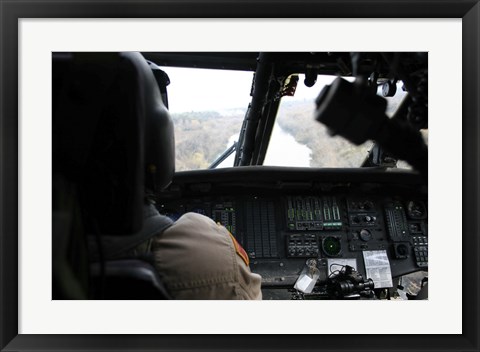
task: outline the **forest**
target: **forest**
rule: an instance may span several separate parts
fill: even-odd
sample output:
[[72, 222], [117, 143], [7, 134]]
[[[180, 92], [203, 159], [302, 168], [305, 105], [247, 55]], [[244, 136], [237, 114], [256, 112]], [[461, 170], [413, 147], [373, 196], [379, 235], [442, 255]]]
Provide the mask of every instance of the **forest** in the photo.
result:
[[[176, 171], [200, 169], [205, 169], [224, 151], [228, 148], [229, 139], [239, 133], [244, 118], [245, 112], [239, 109], [220, 113], [215, 111], [191, 112], [172, 114], [175, 127], [176, 151]], [[306, 145], [311, 151], [310, 167], [359, 167], [368, 155], [367, 154], [373, 143], [369, 141], [358, 147], [338, 136], [330, 136], [326, 128], [314, 119], [314, 101], [296, 101], [283, 98], [277, 117], [277, 125], [292, 136], [299, 144]], [[391, 114], [399, 102], [395, 102], [389, 106], [387, 114]]]
[[239, 132], [241, 127], [244, 116], [244, 112], [237, 112], [224, 114], [214, 111], [205, 111], [201, 112], [189, 112], [176, 114], [172, 114], [175, 130], [176, 160], [176, 170], [179, 171], [201, 169], [207, 168], [227, 147], [228, 141], [231, 136]]
[[310, 165], [312, 167], [359, 167], [366, 157], [372, 142], [368, 142], [361, 146], [357, 146], [338, 136], [331, 136], [326, 127], [314, 119], [315, 102], [309, 101], [302, 102], [296, 101], [284, 101], [277, 117], [277, 122], [282, 129], [292, 135], [298, 143], [305, 145], [312, 150]]
[[[239, 112], [235, 114], [223, 114], [213, 111], [172, 114], [175, 126], [176, 154], [176, 171], [200, 169], [205, 169], [227, 148], [230, 137], [239, 133], [245, 113]], [[292, 102], [284, 101], [277, 117], [277, 123], [283, 130], [293, 136], [298, 143], [306, 146], [312, 151], [311, 156], [310, 167], [350, 167], [359, 166], [367, 154], [368, 147], [357, 147], [339, 137], [331, 137], [324, 126], [314, 120], [312, 102]]]

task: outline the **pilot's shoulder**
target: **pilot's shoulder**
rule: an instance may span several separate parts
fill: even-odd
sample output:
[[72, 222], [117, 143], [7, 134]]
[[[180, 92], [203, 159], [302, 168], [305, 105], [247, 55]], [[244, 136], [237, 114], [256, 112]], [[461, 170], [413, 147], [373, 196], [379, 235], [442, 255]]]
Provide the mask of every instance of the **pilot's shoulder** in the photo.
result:
[[210, 237], [214, 234], [222, 233], [222, 232], [218, 225], [211, 219], [201, 214], [191, 212], [183, 214], [166, 232], [167, 234], [176, 233], [180, 232], [186, 234], [196, 236], [206, 236]]

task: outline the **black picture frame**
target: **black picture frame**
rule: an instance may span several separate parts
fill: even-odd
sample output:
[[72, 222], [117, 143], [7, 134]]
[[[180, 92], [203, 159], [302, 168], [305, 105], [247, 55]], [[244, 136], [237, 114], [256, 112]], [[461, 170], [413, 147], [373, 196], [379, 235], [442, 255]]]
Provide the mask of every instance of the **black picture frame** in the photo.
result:
[[[96, 1], [82, 0], [28, 0], [24, 1], [0, 0], [1, 39], [0, 44], [0, 133], [0, 252], [0, 351], [69, 351], [101, 351], [106, 350], [131, 351], [183, 351], [198, 350], [241, 351], [245, 350], [306, 351], [342, 350], [347, 351], [424, 351], [479, 351], [479, 270], [478, 186], [479, 180], [479, 83], [480, 6], [477, 0], [385, 0], [381, 1], [353, 0], [281, 0], [234, 1], [222, 0], [185, 1], [131, 0]], [[462, 244], [463, 318], [461, 335], [247, 335], [239, 336], [219, 335], [18, 335], [18, 152], [18, 20], [22, 18], [178, 18], [238, 18], [242, 17], [273, 18], [462, 18], [462, 78], [463, 184], [463, 233]], [[395, 317], [384, 317], [383, 323], [394, 323]], [[285, 322], [289, 324], [301, 324], [300, 318], [298, 322]], [[451, 230], [447, 224], [445, 231]]]

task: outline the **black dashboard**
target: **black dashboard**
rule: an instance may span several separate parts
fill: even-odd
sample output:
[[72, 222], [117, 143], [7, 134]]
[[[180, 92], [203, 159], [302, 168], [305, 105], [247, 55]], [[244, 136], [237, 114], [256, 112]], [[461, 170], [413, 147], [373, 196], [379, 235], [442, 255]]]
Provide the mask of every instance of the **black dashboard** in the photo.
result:
[[397, 277], [421, 270], [428, 271], [428, 197], [427, 187], [416, 173], [408, 171], [372, 169], [318, 169], [270, 167], [243, 167], [223, 169], [183, 172], [177, 173], [171, 186], [161, 194], [157, 204], [159, 211], [175, 220], [188, 211], [203, 214], [224, 225], [237, 239], [249, 255], [251, 271], [261, 274], [264, 299], [289, 299], [297, 297], [293, 288], [307, 260], [314, 258], [320, 271], [320, 277], [311, 297], [325, 297], [321, 284], [326, 281], [337, 263], [347, 263], [365, 278], [376, 274], [366, 266], [367, 255], [380, 253], [387, 258], [391, 277]]

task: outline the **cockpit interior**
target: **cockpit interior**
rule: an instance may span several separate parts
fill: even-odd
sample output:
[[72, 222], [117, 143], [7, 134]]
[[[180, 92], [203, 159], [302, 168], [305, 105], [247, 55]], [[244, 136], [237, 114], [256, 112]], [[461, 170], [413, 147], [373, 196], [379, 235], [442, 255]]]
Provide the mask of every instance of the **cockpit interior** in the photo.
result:
[[[189, 212], [205, 215], [226, 228], [248, 254], [250, 271], [261, 275], [262, 300], [411, 300], [428, 298], [428, 52], [191, 52], [79, 53], [53, 52], [52, 56], [53, 110], [53, 299], [167, 299], [168, 291], [147, 257], [132, 255], [128, 258], [107, 259], [109, 241], [119, 238], [120, 245], [138, 237], [144, 239], [147, 225], [142, 217], [142, 201], [148, 196], [160, 214], [174, 221]], [[187, 86], [175, 85], [175, 71], [186, 68], [189, 85], [198, 84], [195, 93], [200, 100], [227, 101], [240, 83], [233, 79], [215, 85], [224, 93], [218, 96], [210, 87], [209, 72], [238, 72], [247, 74], [246, 105], [228, 111], [223, 107], [194, 112], [186, 104], [194, 98], [184, 97], [185, 107], [182, 112], [182, 92]], [[279, 162], [269, 162], [273, 143], [279, 150]], [[310, 98], [292, 100], [302, 89], [308, 89]], [[192, 70], [202, 71], [208, 77], [197, 83]], [[284, 138], [273, 142], [280, 127]], [[165, 123], [167, 114], [173, 124]]]

